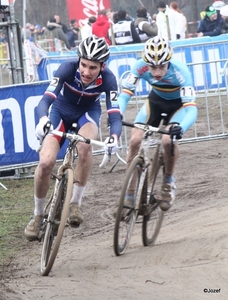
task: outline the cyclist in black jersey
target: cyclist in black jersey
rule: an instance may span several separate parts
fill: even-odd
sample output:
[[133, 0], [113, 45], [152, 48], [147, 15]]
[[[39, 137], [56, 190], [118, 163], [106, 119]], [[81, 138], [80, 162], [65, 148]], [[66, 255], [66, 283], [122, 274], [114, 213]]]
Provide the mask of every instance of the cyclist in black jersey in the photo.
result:
[[[112, 147], [112, 155], [118, 150], [118, 139], [120, 136], [122, 128], [121, 117], [117, 97], [117, 82], [113, 73], [106, 67], [105, 62], [108, 58], [110, 53], [109, 47], [104, 38], [99, 38], [91, 36], [80, 43], [78, 50], [78, 58], [73, 60], [69, 60], [62, 63], [56, 71], [52, 80], [37, 107], [39, 122], [36, 128], [36, 134], [39, 139], [44, 135], [44, 129], [47, 122], [51, 122], [51, 128], [66, 132], [71, 128], [72, 123], [77, 123], [78, 133], [92, 139], [97, 139], [101, 115], [101, 108], [100, 97], [101, 93], [105, 93], [107, 112], [109, 118], [110, 130], [110, 137], [105, 140], [107, 147]], [[35, 205], [34, 214], [25, 229], [24, 234], [28, 240], [34, 240], [38, 239], [40, 227], [43, 219], [44, 211], [45, 198], [49, 188], [50, 175], [55, 164], [58, 153], [62, 144], [61, 138], [55, 136], [50, 133], [45, 139], [40, 154], [40, 160], [35, 172], [34, 185], [34, 199]], [[69, 218], [69, 222], [73, 225], [82, 223], [84, 219], [80, 208], [83, 195], [92, 166], [92, 149], [90, 145], [83, 143], [78, 143], [78, 149], [79, 157], [76, 168], [76, 181], [74, 185], [70, 207]]]

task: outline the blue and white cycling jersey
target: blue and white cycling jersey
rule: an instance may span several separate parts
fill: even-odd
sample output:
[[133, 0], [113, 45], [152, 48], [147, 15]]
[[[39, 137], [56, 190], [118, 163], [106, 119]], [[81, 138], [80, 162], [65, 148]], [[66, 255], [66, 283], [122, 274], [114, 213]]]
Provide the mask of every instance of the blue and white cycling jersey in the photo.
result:
[[[115, 134], [119, 137], [121, 133], [122, 125], [120, 115], [120, 111], [117, 99], [117, 83], [114, 75], [106, 66], [101, 72], [97, 79], [88, 86], [84, 88], [80, 78], [79, 65], [79, 59], [64, 61], [56, 71], [51, 82], [38, 105], [38, 117], [49, 116], [49, 108], [51, 105], [51, 111], [58, 112], [58, 114], [67, 125], [77, 122], [82, 126], [86, 119], [81, 117], [82, 115], [86, 115], [87, 111], [90, 111], [92, 115], [91, 122], [94, 117], [98, 126], [101, 114], [101, 108], [100, 99], [101, 93], [105, 93], [107, 112], [109, 118], [110, 130], [110, 135]], [[55, 114], [51, 114], [52, 117]], [[54, 117], [53, 120], [55, 122]]]
[[[184, 132], [191, 127], [191, 126], [195, 121], [197, 117], [197, 109], [195, 101], [196, 98], [193, 86], [192, 76], [187, 66], [182, 62], [171, 59], [169, 65], [166, 75], [159, 81], [154, 78], [149, 70], [148, 66], [143, 59], [139, 59], [132, 68], [130, 73], [127, 78], [123, 81], [122, 90], [118, 98], [121, 114], [124, 114], [128, 103], [131, 97], [134, 95], [138, 81], [142, 78], [149, 83], [152, 87], [153, 92], [163, 99], [169, 101], [176, 100], [181, 98], [183, 105], [174, 115], [169, 122], [179, 122]], [[135, 122], [139, 122], [146, 123], [149, 117], [146, 113], [146, 103], [136, 117]]]

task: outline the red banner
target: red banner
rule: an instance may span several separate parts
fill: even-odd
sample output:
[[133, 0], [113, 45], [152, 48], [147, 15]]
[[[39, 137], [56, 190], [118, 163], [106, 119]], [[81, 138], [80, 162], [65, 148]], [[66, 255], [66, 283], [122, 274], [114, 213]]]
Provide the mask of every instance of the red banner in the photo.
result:
[[90, 16], [97, 16], [98, 11], [102, 10], [103, 9], [110, 9], [110, 0], [66, 0], [68, 12], [69, 20], [74, 19], [76, 19], [78, 23], [79, 27], [85, 25], [87, 21]]

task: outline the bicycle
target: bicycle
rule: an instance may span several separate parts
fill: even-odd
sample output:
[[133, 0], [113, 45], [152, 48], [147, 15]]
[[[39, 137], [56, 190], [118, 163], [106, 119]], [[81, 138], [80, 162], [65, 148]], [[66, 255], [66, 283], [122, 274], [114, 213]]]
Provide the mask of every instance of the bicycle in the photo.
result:
[[[43, 242], [41, 256], [41, 267], [40, 271], [42, 276], [46, 276], [50, 273], [57, 255], [63, 234], [67, 221], [74, 180], [73, 163], [78, 156], [77, 149], [77, 144], [81, 142], [101, 147], [105, 146], [104, 142], [99, 141], [86, 138], [76, 133], [76, 124], [73, 124], [71, 132], [67, 133], [55, 130], [52, 130], [51, 133], [60, 136], [65, 139], [69, 140], [62, 164], [58, 167], [56, 175], [52, 174], [51, 178], [55, 180], [53, 191], [45, 207], [45, 216], [41, 228], [41, 232], [39, 240]], [[102, 167], [110, 158], [111, 154], [105, 154], [103, 160], [99, 167]], [[41, 142], [42, 143], [49, 130], [48, 131], [49, 126], [47, 126], [45, 135]]]
[[[169, 134], [168, 130], [165, 130], [163, 125], [166, 114], [162, 114], [162, 118], [159, 127], [154, 127], [144, 124], [136, 124], [123, 121], [121, 123], [125, 126], [137, 128], [144, 131], [143, 138], [138, 152], [130, 164], [123, 183], [116, 216], [114, 232], [114, 251], [117, 257], [125, 252], [130, 240], [134, 227], [139, 215], [142, 215], [142, 237], [143, 245], [146, 246], [153, 245], [159, 233], [164, 217], [164, 211], [159, 208], [159, 201], [156, 197], [156, 192], [158, 188], [160, 189], [164, 170], [163, 149], [161, 140], [162, 134]], [[133, 197], [134, 201], [130, 206], [124, 204], [124, 200], [130, 195]], [[171, 137], [171, 155], [174, 155], [174, 143], [175, 137]], [[149, 148], [155, 148], [152, 159], [149, 158]], [[158, 171], [162, 169], [162, 173]]]

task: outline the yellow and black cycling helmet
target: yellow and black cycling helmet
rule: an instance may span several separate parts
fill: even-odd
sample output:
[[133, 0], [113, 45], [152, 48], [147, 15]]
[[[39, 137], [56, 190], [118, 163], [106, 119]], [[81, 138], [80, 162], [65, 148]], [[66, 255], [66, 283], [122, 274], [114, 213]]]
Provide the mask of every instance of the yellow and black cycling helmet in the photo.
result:
[[173, 51], [171, 46], [168, 40], [155, 36], [147, 41], [145, 44], [142, 56], [143, 60], [149, 65], [154, 66], [162, 65], [168, 63], [170, 60], [172, 56]]

